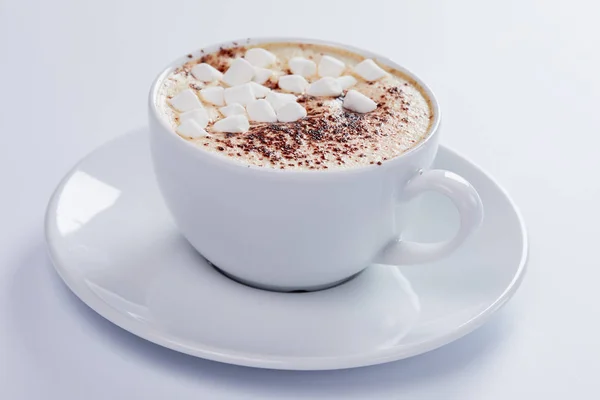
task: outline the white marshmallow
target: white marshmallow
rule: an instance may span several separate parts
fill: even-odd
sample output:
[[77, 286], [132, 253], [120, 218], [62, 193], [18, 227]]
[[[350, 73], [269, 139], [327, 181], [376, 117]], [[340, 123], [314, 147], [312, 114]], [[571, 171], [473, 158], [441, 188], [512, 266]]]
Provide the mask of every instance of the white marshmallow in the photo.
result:
[[253, 48], [248, 50], [245, 54], [244, 58], [251, 64], [257, 67], [267, 67], [275, 63], [277, 57], [272, 53], [264, 49], [260, 48]]
[[289, 103], [296, 103], [297, 98], [294, 94], [281, 93], [272, 91], [267, 94], [266, 99], [277, 112], [280, 108]]
[[176, 129], [177, 133], [183, 136], [191, 138], [196, 138], [204, 136], [208, 136], [208, 134], [195, 120], [190, 118], [186, 120], [181, 122], [181, 123]]
[[316, 74], [317, 70], [317, 67], [315, 62], [302, 57], [293, 57], [288, 63], [291, 70], [293, 74], [296, 74], [305, 77], [310, 77]]
[[238, 58], [233, 61], [230, 66], [223, 76], [222, 81], [231, 86], [240, 85], [247, 82], [251, 81], [254, 76], [254, 68], [249, 62], [242, 58]]
[[205, 82], [212, 82], [218, 80], [222, 80], [223, 74], [215, 68], [210, 65], [206, 63], [202, 63], [194, 66], [191, 70], [192, 75], [198, 80]]
[[271, 90], [268, 88], [255, 82], [249, 82], [249, 86], [250, 85], [255, 97], [258, 98], [264, 98]]
[[282, 89], [289, 92], [296, 93], [303, 93], [309, 85], [305, 78], [299, 75], [287, 75], [279, 77], [278, 86]]
[[277, 117], [278, 121], [283, 122], [293, 122], [305, 117], [306, 117], [307, 113], [305, 108], [299, 104], [295, 102], [291, 103], [288, 103], [281, 107], [277, 112]]
[[322, 56], [318, 66], [318, 72], [319, 76], [324, 77], [339, 77], [345, 69], [345, 63], [333, 57], [326, 55]]
[[252, 87], [249, 83], [231, 87], [224, 90], [224, 98], [227, 105], [238, 103], [242, 105], [246, 105], [251, 102], [255, 100], [255, 96]]
[[371, 59], [367, 59], [357, 64], [354, 68], [354, 73], [358, 75], [362, 78], [368, 81], [374, 81], [379, 79], [387, 75], [387, 72], [380, 67]]
[[346, 90], [353, 86], [357, 83], [357, 81], [355, 77], [349, 75], [345, 75], [345, 76], [338, 77], [337, 80], [341, 85], [342, 86], [342, 90]]
[[324, 77], [313, 83], [309, 86], [307, 90], [307, 94], [314, 96], [339, 96], [342, 92], [342, 87], [340, 83], [336, 78], [330, 77]]
[[343, 102], [343, 107], [350, 110], [360, 113], [365, 113], [373, 111], [377, 108], [377, 104], [373, 100], [359, 92], [352, 89], [348, 91]]
[[203, 108], [202, 104], [193, 90], [189, 89], [186, 89], [168, 100], [171, 106], [178, 111], [183, 112], [198, 108]]
[[277, 122], [277, 116], [274, 109], [268, 101], [264, 99], [259, 99], [252, 102], [247, 105], [247, 110], [250, 120], [260, 122]]
[[219, 108], [219, 111], [226, 117], [228, 117], [234, 115], [244, 115], [246, 111], [244, 107], [240, 104], [236, 103], [233, 103], [233, 104]]
[[220, 86], [216, 86], [203, 89], [200, 92], [203, 100], [209, 103], [219, 106], [225, 105], [224, 98], [224, 88]]
[[245, 132], [249, 130], [249, 121], [245, 115], [234, 115], [222, 119], [215, 122], [212, 129], [218, 132], [238, 133]]
[[207, 112], [204, 108], [200, 108], [185, 112], [179, 115], [179, 119], [182, 123], [187, 120], [194, 120], [201, 128], [205, 128], [210, 120], [209, 116]]
[[253, 81], [257, 83], [262, 84], [266, 82], [273, 74], [273, 71], [269, 69], [257, 67], [255, 67], [254, 70], [254, 74]]

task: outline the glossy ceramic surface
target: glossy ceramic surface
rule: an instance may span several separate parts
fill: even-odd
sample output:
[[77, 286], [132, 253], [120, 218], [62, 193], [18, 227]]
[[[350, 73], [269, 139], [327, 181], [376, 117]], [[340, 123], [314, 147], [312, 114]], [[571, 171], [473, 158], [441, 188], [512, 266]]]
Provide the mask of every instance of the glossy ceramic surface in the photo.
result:
[[[486, 209], [486, 218], [479, 232], [461, 248], [443, 261], [400, 268], [375, 264], [352, 280], [335, 288], [311, 293], [277, 293], [250, 288], [232, 281], [213, 269], [178, 232], [160, 196], [153, 176], [146, 135], [135, 134], [124, 136], [102, 147], [81, 161], [63, 180], [49, 203], [46, 219], [46, 237], [51, 256], [58, 273], [80, 299], [108, 320], [141, 337], [166, 347], [196, 356], [229, 363], [258, 367], [284, 369], [336, 369], [376, 364], [405, 358], [437, 348], [470, 332], [482, 324], [513, 295], [523, 277], [527, 250], [524, 226], [512, 202], [495, 182], [471, 163], [445, 148], [441, 147], [434, 165], [462, 175], [477, 188]], [[457, 211], [447, 198], [437, 195], [423, 197], [406, 234], [409, 239], [433, 242], [449, 237], [458, 227]]]
[[[391, 60], [368, 51], [341, 44], [297, 38], [260, 38], [221, 43], [202, 49], [206, 54], [241, 43], [256, 45], [273, 42], [317, 43], [345, 49], [375, 59], [380, 63], [404, 72], [422, 87], [432, 105], [434, 117], [429, 135], [412, 149], [381, 164], [355, 168], [312, 171], [302, 170], [281, 170], [247, 165], [217, 153], [205, 151], [174, 133], [171, 125], [164, 122], [157, 108], [159, 87], [171, 70], [190, 59], [185, 56], [170, 66], [156, 80], [149, 95], [149, 124], [151, 152], [159, 188], [179, 230], [196, 249], [223, 271], [255, 286], [285, 291], [310, 290], [327, 287], [351, 277], [373, 263], [403, 265], [427, 262], [445, 257], [459, 247], [480, 225], [483, 215], [483, 208], [476, 190], [463, 178], [447, 171], [429, 170], [438, 148], [441, 115], [435, 95], [419, 78]], [[412, 242], [403, 237], [413, 198], [428, 190], [442, 193], [453, 201], [460, 214], [460, 227], [455, 234], [443, 238], [437, 243]]]

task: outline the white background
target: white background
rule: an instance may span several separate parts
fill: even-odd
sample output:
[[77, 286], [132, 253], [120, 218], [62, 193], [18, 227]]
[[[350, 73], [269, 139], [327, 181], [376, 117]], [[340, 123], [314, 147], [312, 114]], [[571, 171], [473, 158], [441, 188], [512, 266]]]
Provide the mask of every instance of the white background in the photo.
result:
[[[0, 0], [0, 387], [1, 399], [262, 399], [305, 398], [376, 399], [600, 399], [600, 271], [600, 32], [599, 11], [592, 1], [403, 1], [198, 1], [32, 1]], [[528, 275], [516, 296], [491, 322], [463, 339], [426, 355], [386, 365], [342, 371], [300, 373], [258, 370], [215, 363], [182, 355], [143, 341], [103, 320], [75, 298], [56, 276], [45, 253], [42, 229], [44, 207], [56, 183], [78, 159], [113, 137], [145, 126], [146, 96], [151, 80], [170, 60], [190, 50], [226, 39], [268, 35], [307, 36], [344, 42], [385, 54], [416, 72], [436, 91], [444, 111], [443, 143], [463, 153], [497, 177], [520, 206], [529, 229], [531, 248]]]

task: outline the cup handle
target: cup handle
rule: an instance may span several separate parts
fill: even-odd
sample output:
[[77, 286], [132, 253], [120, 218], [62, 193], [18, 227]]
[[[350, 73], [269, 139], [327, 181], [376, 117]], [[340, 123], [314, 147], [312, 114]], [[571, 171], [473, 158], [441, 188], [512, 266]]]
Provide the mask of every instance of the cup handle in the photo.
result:
[[395, 240], [386, 246], [374, 262], [380, 264], [401, 265], [425, 263], [445, 257], [455, 250], [474, 232], [479, 228], [483, 219], [483, 206], [479, 195], [473, 186], [462, 177], [452, 172], [444, 170], [432, 170], [424, 172], [409, 182], [404, 191], [404, 201], [409, 201], [425, 191], [434, 191], [449, 197], [458, 210], [460, 218], [460, 228], [454, 237], [446, 241], [435, 243], [424, 243], [400, 240]]

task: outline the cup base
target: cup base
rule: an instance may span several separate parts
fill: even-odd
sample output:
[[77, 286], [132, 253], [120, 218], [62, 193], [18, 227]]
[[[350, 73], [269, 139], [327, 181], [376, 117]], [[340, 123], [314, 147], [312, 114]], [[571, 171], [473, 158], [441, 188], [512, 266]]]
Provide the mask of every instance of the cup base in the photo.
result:
[[365, 270], [362, 270], [355, 274], [347, 278], [328, 284], [305, 287], [284, 287], [271, 285], [267, 285], [240, 278], [221, 269], [211, 262], [207, 260], [209, 264], [224, 276], [236, 282], [252, 288], [274, 292], [291, 293], [302, 293], [326, 290], [343, 284], [353, 279], [363, 272]]

